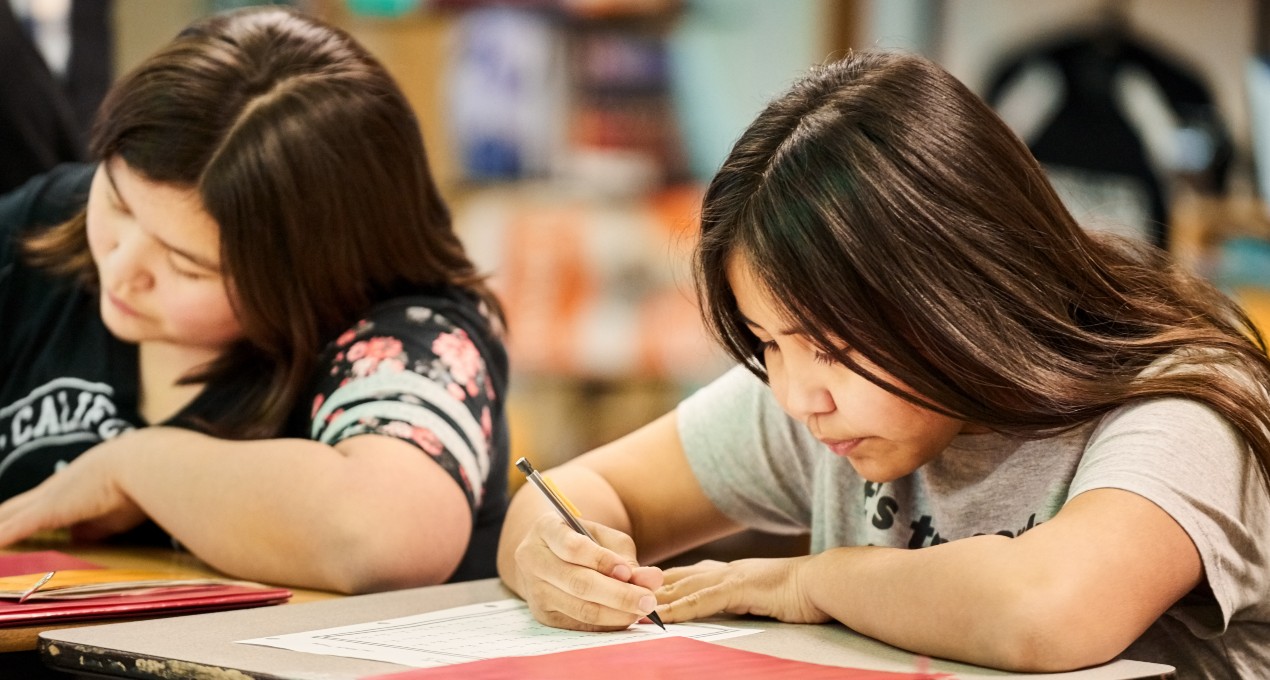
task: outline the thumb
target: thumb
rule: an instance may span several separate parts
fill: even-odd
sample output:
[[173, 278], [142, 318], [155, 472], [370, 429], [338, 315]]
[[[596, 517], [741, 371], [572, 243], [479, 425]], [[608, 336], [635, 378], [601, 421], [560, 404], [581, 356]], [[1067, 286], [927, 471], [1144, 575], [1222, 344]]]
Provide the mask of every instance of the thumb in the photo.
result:
[[649, 566], [643, 566], [634, 568], [632, 577], [629, 582], [636, 585], [655, 591], [663, 585], [664, 579], [664, 574], [661, 568]]
[[588, 521], [584, 521], [587, 528], [598, 543], [609, 551], [617, 559], [605, 569], [600, 570], [618, 580], [629, 582], [635, 573], [640, 567], [636, 555], [636, 549], [633, 539], [625, 533], [604, 525]]

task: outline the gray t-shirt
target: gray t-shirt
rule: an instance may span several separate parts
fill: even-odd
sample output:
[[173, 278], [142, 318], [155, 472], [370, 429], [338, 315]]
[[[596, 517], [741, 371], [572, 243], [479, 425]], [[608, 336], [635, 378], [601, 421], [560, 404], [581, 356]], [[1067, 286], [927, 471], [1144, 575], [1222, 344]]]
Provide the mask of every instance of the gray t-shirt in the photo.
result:
[[1200, 402], [1162, 398], [1123, 408], [1066, 434], [1043, 440], [1026, 440], [998, 434], [959, 435], [937, 458], [906, 477], [884, 484], [868, 482], [780, 409], [767, 386], [739, 366], [679, 404], [679, 434], [691, 466], [707, 496], [721, 511], [742, 524], [774, 533], [810, 533], [812, 552], [840, 546], [865, 545], [918, 548], [980, 534], [1016, 536], [1053, 517], [1067, 500], [1094, 488], [1116, 488], [1134, 492], [1161, 507], [1183, 527], [1200, 551], [1207, 581], [1174, 606], [1123, 653], [1125, 658], [1176, 665], [1179, 678], [1255, 678], [1270, 672], [1270, 551], [1265, 535], [1270, 529], [1270, 497], [1244, 441], [1228, 422]]

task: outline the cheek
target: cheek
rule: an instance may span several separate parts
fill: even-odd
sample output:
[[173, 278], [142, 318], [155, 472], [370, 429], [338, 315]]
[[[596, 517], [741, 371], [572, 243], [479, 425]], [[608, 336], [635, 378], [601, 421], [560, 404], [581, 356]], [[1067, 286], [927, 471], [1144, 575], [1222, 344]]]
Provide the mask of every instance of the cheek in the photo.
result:
[[948, 417], [925, 410], [905, 402], [906, 414], [897, 414], [897, 420], [901, 421], [907, 430], [907, 441], [923, 462], [927, 462], [946, 448], [961, 428], [961, 423]]
[[228, 298], [223, 291], [204, 291], [165, 300], [164, 305], [165, 316], [172, 332], [193, 342], [210, 345], [225, 345], [242, 338], [242, 327], [231, 306]]
[[862, 405], [861, 415], [876, 423], [882, 424], [889, 438], [898, 441], [911, 441], [920, 442], [930, 438], [939, 439], [942, 435], [946, 418], [916, 406], [905, 400], [867, 381], [863, 381], [868, 385], [859, 388], [870, 393], [856, 401]]
[[90, 203], [87, 213], [87, 223], [86, 234], [90, 253], [95, 263], [99, 266], [107, 253], [111, 250], [116, 240], [115, 235], [108, 220]]
[[785, 399], [787, 393], [786, 376], [778, 356], [770, 352], [764, 360], [764, 365], [767, 375], [769, 388], [772, 392], [778, 404], [787, 412], [789, 411], [788, 405]]

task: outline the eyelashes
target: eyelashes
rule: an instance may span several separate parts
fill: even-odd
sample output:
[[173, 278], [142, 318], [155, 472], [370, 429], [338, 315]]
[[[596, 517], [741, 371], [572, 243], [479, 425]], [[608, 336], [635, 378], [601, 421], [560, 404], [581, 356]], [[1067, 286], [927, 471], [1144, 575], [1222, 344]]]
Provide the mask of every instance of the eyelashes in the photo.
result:
[[[764, 341], [755, 339], [754, 348], [754, 353], [755, 357], [761, 364], [766, 365], [766, 356], [768, 352], [780, 352], [779, 347], [775, 341]], [[818, 350], [813, 350], [812, 355], [815, 362], [822, 365], [831, 366], [840, 364], [833, 356]]]

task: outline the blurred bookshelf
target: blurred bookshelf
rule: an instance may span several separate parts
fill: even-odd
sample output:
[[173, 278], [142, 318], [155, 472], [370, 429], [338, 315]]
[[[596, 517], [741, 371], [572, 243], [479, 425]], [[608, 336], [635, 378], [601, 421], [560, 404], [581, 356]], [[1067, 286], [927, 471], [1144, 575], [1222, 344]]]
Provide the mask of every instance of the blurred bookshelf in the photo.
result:
[[[679, 400], [730, 366], [706, 335], [697, 314], [689, 264], [702, 189], [736, 136], [772, 96], [808, 67], [848, 48], [859, 30], [858, 0], [295, 0], [279, 0], [343, 28], [366, 46], [397, 80], [419, 119], [434, 175], [449, 203], [461, 237], [509, 309], [509, 348], [513, 372], [508, 402], [515, 456], [525, 455], [544, 470], [634, 430], [675, 407]], [[199, 16], [237, 6], [269, 3], [244, 0], [115, 0], [116, 74], [127, 71]], [[699, 553], [700, 557], [725, 558], [732, 544], [763, 555], [805, 550], [805, 539], [745, 534]]]
[[1263, 199], [1246, 191], [1220, 196], [1181, 190], [1174, 200], [1170, 228], [1173, 234], [1170, 252], [1180, 264], [1212, 281], [1240, 304], [1262, 336], [1270, 341], [1270, 208]]
[[[395, 75], [419, 116], [434, 172], [451, 203], [457, 228], [509, 311], [509, 348], [513, 369], [510, 400], [514, 451], [546, 469], [648, 423], [730, 365], [707, 337], [697, 315], [689, 265], [702, 186], [725, 148], [769, 97], [807, 66], [849, 46], [855, 2], [804, 0], [781, 6], [756, 0], [423, 0], [313, 0], [300, 5], [352, 33]], [[724, 115], [735, 91], [766, 81], [766, 90], [748, 96], [709, 160], [702, 161], [689, 119]], [[784, 61], [785, 71], [758, 72], [756, 68]], [[733, 63], [702, 63], [742, 51]], [[755, 48], [755, 34], [768, 36], [768, 43]]]

